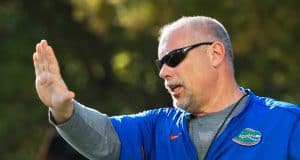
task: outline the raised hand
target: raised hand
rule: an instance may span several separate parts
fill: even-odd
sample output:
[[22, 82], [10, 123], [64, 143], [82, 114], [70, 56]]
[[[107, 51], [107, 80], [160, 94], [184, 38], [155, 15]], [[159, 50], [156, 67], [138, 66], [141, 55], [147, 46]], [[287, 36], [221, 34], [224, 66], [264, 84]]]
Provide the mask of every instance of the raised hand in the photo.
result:
[[33, 57], [36, 79], [36, 89], [39, 97], [44, 104], [49, 107], [57, 123], [61, 123], [65, 121], [71, 117], [73, 112], [74, 108], [72, 104], [72, 100], [75, 96], [74, 92], [69, 91], [64, 81], [61, 76], [59, 66], [53, 50], [48, 44], [46, 40], [41, 40], [41, 42], [36, 45], [36, 51], [33, 55]]

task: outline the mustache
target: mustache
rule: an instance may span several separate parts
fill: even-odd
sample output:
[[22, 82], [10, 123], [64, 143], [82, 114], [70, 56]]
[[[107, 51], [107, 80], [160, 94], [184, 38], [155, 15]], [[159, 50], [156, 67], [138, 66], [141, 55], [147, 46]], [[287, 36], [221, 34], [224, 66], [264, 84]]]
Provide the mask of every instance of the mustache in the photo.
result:
[[169, 90], [175, 86], [184, 86], [184, 82], [180, 80], [165, 80], [164, 82], [165, 88]]

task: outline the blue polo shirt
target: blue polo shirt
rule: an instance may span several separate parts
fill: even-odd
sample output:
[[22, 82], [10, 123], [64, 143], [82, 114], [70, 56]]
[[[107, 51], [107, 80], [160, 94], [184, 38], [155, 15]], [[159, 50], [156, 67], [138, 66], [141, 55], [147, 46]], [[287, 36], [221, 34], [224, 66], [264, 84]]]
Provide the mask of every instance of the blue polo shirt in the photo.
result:
[[[249, 96], [244, 108], [237, 116], [233, 117], [220, 136], [215, 140], [207, 154], [206, 160], [235, 159], [252, 160], [256, 159], [263, 160], [267, 160], [300, 159], [300, 108], [293, 104], [274, 100], [270, 98], [257, 96], [249, 90], [245, 90]], [[175, 108], [163, 108], [143, 112], [133, 115], [117, 116], [109, 117], [119, 137], [121, 144], [121, 148], [120, 159], [125, 160], [153, 159], [158, 160], [198, 160], [197, 151], [190, 138], [187, 125], [189, 113], [183, 111]]]

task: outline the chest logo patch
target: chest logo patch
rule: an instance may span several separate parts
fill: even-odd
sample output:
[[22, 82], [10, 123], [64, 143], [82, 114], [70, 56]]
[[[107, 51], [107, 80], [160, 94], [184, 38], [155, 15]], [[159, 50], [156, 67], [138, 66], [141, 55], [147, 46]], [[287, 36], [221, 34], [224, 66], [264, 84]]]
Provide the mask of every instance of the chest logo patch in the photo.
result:
[[238, 135], [232, 139], [232, 141], [238, 144], [245, 146], [253, 146], [259, 143], [261, 140], [262, 135], [261, 132], [250, 128], [246, 128], [242, 130], [239, 135]]

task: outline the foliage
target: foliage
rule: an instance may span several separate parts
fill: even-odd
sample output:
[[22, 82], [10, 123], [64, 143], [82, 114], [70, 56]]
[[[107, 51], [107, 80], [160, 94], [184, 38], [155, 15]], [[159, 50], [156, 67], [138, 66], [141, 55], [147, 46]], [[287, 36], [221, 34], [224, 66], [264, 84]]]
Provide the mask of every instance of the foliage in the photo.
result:
[[157, 75], [158, 73], [152, 61], [156, 58], [158, 32], [160, 27], [184, 15], [206, 15], [214, 17], [222, 22], [230, 33], [235, 53], [236, 76], [240, 84], [246, 88], [250, 88], [260, 95], [266, 95], [296, 103], [300, 102], [300, 94], [297, 84], [300, 80], [299, 54], [300, 46], [296, 43], [300, 42], [299, 19], [299, 0], [288, 0], [284, 2], [269, 0], [262, 0], [258, 2], [249, 0], [242, 1], [232, 0], [225, 1], [217, 0], [213, 2], [201, 0], [172, 1], [168, 0], [44, 0], [37, 1], [30, 0], [1, 0], [0, 5], [0, 69], [2, 80], [0, 84], [1, 105], [0, 120], [0, 136], [2, 140], [0, 147], [0, 159], [36, 159], [46, 131], [53, 127], [47, 123], [47, 110], [38, 99], [34, 86], [34, 73], [32, 63], [32, 54], [35, 48], [35, 44], [41, 39], [46, 39], [54, 47], [62, 69], [62, 74], [70, 88], [76, 92], [78, 100], [110, 115], [119, 114], [133, 113], [162, 105], [170, 105], [170, 99]]

